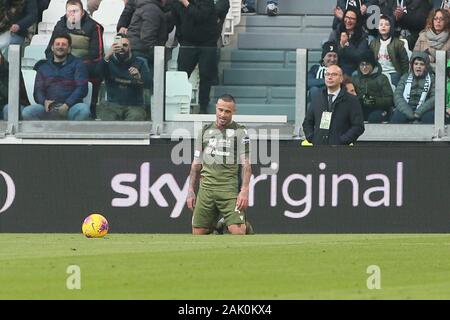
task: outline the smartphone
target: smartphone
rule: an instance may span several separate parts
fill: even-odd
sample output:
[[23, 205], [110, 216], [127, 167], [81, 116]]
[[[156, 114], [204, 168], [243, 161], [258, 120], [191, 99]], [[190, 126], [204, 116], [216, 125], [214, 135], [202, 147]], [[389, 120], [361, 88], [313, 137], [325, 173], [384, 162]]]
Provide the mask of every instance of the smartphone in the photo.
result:
[[121, 49], [122, 47], [122, 37], [120, 36], [115, 36], [114, 40], [115, 44], [116, 42]]

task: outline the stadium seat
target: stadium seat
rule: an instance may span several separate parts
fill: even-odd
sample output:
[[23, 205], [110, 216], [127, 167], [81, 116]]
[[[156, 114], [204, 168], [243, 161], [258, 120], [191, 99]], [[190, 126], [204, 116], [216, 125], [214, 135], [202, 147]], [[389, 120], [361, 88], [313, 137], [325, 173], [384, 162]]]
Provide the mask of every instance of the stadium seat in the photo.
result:
[[22, 73], [24, 80], [26, 90], [28, 99], [31, 105], [32, 104], [36, 104], [34, 97], [34, 86], [36, 75], [37, 72], [35, 70], [23, 69], [22, 68]]
[[24, 55], [24, 56], [22, 60], [22, 68], [27, 69], [33, 69], [34, 65], [41, 59], [45, 59], [45, 53], [46, 45], [31, 45], [26, 47], [25, 46]]
[[225, 19], [222, 31], [222, 42], [224, 45], [228, 45], [230, 41], [230, 36], [234, 34], [234, 27], [240, 23], [241, 17], [241, 0], [230, 0], [230, 8], [228, 13]]
[[51, 38], [51, 34], [37, 34], [32, 37], [30, 45], [39, 46], [43, 46], [47, 47]]
[[402, 38], [399, 39], [404, 43], [405, 50], [407, 51], [408, 57], [410, 59], [412, 54], [411, 50], [409, 48], [408, 41], [406, 39]]
[[167, 71], [166, 74], [166, 120], [170, 121], [174, 119], [175, 114], [190, 114], [190, 106], [192, 90], [192, 86], [189, 81], [187, 77], [187, 73], [178, 71]]
[[123, 0], [105, 0], [100, 3], [98, 10], [93, 13], [93, 19], [99, 23], [106, 28], [112, 25], [115, 30], [117, 23], [124, 8], [124, 4]]

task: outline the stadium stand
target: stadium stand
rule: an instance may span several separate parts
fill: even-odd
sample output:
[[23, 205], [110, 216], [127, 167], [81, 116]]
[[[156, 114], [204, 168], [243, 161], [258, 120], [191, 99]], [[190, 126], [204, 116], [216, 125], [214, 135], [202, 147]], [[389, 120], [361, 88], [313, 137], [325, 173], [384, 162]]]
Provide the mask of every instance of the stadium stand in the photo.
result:
[[[213, 89], [215, 99], [224, 93], [232, 93], [239, 102], [240, 113], [247, 114], [287, 115], [289, 121], [293, 121], [295, 116], [295, 68], [296, 64], [295, 49], [300, 48], [309, 49], [308, 57], [309, 67], [320, 60], [320, 49], [323, 41], [328, 38], [331, 28], [333, 17], [331, 13], [336, 1], [321, 1], [321, 6], [304, 1], [290, 1], [287, 6], [280, 2], [280, 16], [275, 18], [264, 15], [248, 15], [241, 18], [241, 26], [237, 27], [237, 40], [236, 49], [222, 50], [221, 62], [223, 78], [221, 84]], [[265, 7], [259, 6], [257, 10], [263, 14]], [[209, 111], [214, 112], [211, 104]], [[290, 15], [281, 15], [284, 11]]]
[[[226, 92], [234, 95], [239, 103], [239, 114], [253, 116], [275, 116], [280, 115], [287, 116], [290, 126], [299, 119], [299, 68], [296, 61], [299, 57], [298, 49], [306, 49], [307, 58], [305, 69], [307, 70], [321, 59], [321, 45], [328, 37], [331, 30], [335, 0], [307, 1], [288, 0], [279, 2], [279, 15], [275, 17], [265, 16], [265, 1], [258, 1], [257, 14], [241, 16], [239, 0], [230, 0], [230, 10], [226, 18], [222, 34], [222, 46], [220, 54], [219, 77], [217, 85], [212, 88], [209, 113], [214, 113], [215, 99]], [[167, 120], [171, 121], [173, 112], [186, 114], [194, 111], [198, 103], [199, 73], [194, 71], [187, 83], [185, 77], [171, 72], [176, 71], [178, 48], [173, 48], [172, 57], [167, 66], [165, 102]], [[43, 47], [47, 44], [55, 24], [64, 14], [66, 0], [52, 0], [49, 7], [43, 14], [43, 19], [38, 28], [38, 34], [33, 37], [31, 45], [25, 48], [22, 61], [22, 69], [30, 71], [38, 60], [44, 58]], [[122, 0], [103, 0], [98, 10], [92, 16], [104, 26], [104, 43], [107, 50], [114, 38], [116, 24], [124, 5]], [[443, 135], [443, 127], [434, 129], [426, 127], [424, 136], [429, 136], [429, 132], [434, 131], [437, 136]], [[406, 130], [394, 139], [402, 139], [410, 136]], [[373, 136], [375, 140], [382, 139], [386, 136], [382, 134]], [[190, 108], [186, 108], [186, 99], [189, 95]], [[164, 108], [164, 99], [160, 99], [161, 108]], [[405, 40], [404, 42], [409, 56], [411, 55]], [[164, 85], [164, 79], [155, 79]], [[440, 94], [437, 90], [437, 100], [441, 99]], [[191, 86], [190, 95], [185, 91]], [[88, 0], [83, 0], [85, 8]], [[300, 70], [305, 62], [301, 61]]]

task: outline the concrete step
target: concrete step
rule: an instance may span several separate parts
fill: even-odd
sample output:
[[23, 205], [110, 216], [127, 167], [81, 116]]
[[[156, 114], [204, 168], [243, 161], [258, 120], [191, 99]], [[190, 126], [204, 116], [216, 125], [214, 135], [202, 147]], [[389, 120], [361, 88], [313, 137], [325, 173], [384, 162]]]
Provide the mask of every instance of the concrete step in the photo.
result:
[[[279, 15], [291, 15], [308, 14], [312, 15], [331, 14], [333, 10], [336, 5], [336, 0], [321, 0], [317, 1], [305, 0], [280, 0], [278, 7], [279, 11]], [[266, 14], [266, 4], [267, 2], [263, 0], [259, 0], [257, 3], [257, 14]]]
[[298, 48], [313, 49], [321, 49], [322, 43], [328, 39], [329, 33], [322, 33], [305, 33], [297, 34], [289, 33], [272, 35], [274, 34], [248, 33], [242, 33], [238, 35], [238, 49], [264, 49], [287, 50], [293, 50]]
[[326, 15], [312, 16], [308, 15], [294, 16], [283, 16], [269, 17], [265, 15], [244, 16], [242, 21], [242, 25], [245, 25], [246, 28], [261, 27], [265, 27], [282, 28], [280, 27], [291, 28], [314, 27], [318, 27], [329, 28], [330, 32], [333, 21], [333, 15], [334, 14], [330, 13]]
[[230, 94], [239, 99], [241, 98], [250, 99], [265, 99], [267, 103], [273, 103], [272, 100], [295, 99], [295, 86], [281, 86], [277, 87], [257, 86], [215, 86], [212, 91], [212, 95], [216, 98], [224, 94]]
[[[240, 103], [237, 100], [237, 113], [241, 115], [285, 115], [288, 117], [288, 121], [295, 121], [295, 103], [289, 104], [258, 104], [260, 103], [254, 104]], [[213, 104], [210, 104], [208, 108], [208, 113], [215, 113], [215, 108]]]
[[223, 85], [264, 85], [295, 86], [295, 69], [273, 69], [269, 70], [265, 69], [225, 69], [223, 72]]

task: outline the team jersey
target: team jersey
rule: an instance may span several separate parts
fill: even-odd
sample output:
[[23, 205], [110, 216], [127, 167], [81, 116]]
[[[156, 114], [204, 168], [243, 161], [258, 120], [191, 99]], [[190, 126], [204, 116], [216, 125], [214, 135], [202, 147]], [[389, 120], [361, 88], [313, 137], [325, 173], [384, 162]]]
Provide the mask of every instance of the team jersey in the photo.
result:
[[250, 142], [247, 131], [244, 126], [238, 124], [233, 121], [222, 130], [218, 129], [215, 122], [203, 127], [196, 142], [195, 153], [195, 157], [199, 159], [202, 164], [200, 186], [210, 190], [237, 191], [238, 187], [238, 171], [241, 164], [241, 155], [249, 156], [249, 150]]

